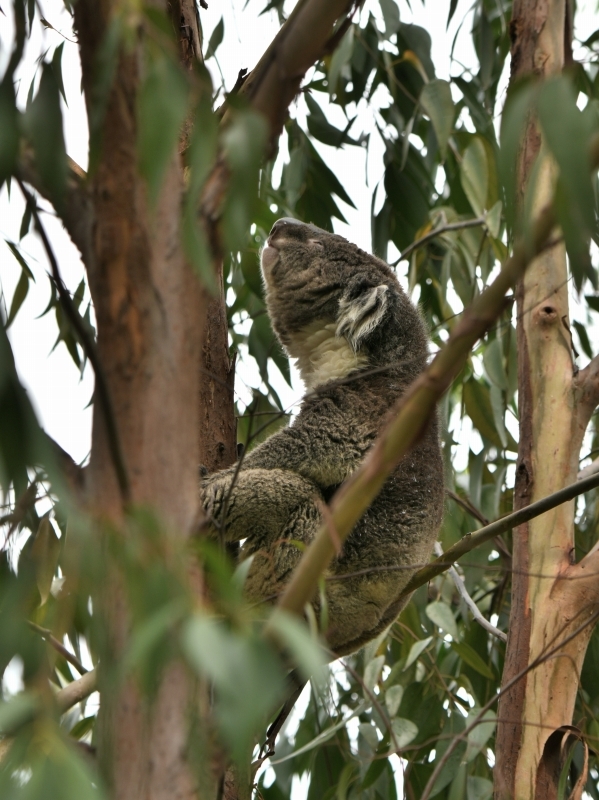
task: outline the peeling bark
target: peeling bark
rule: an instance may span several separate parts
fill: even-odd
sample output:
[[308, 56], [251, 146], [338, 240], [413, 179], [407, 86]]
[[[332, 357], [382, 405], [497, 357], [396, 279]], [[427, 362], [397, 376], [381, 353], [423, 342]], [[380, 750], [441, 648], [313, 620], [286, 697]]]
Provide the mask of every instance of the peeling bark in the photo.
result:
[[[581, 443], [590, 417], [590, 406], [598, 400], [594, 365], [575, 377], [569, 325], [566, 255], [562, 244], [536, 258], [517, 288], [519, 374], [518, 378], [520, 437], [515, 489], [515, 508], [519, 508], [576, 481]], [[574, 502], [568, 502], [514, 530], [511, 616], [503, 680], [504, 687], [551, 647], [555, 647], [595, 612], [599, 593], [588, 575], [597, 559], [591, 554], [576, 566], [570, 561], [574, 546]], [[495, 790], [496, 800], [523, 799], [549, 800], [556, 797], [561, 761], [552, 750], [556, 741], [553, 735], [571, 725], [581, 666], [593, 626], [589, 624], [580, 635], [565, 643], [557, 657], [543, 661], [501, 697], [496, 745]], [[529, 73], [545, 79], [564, 67], [567, 13], [566, 0], [518, 0], [514, 3], [512, 24], [512, 80]], [[536, 158], [541, 159], [534, 206], [541, 208], [552, 195], [555, 167], [544, 152], [534, 118], [530, 120], [521, 149], [518, 168], [520, 205]]]

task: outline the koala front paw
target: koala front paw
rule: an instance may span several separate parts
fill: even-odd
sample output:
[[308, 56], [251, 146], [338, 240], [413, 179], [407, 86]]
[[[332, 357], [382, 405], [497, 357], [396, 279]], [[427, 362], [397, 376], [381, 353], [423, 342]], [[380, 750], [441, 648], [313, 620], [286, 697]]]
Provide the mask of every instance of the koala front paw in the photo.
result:
[[220, 518], [224, 507], [230, 493], [230, 479], [224, 479], [218, 475], [214, 475], [201, 482], [201, 504], [204, 512], [208, 518], [214, 521], [217, 525], [223, 521]]

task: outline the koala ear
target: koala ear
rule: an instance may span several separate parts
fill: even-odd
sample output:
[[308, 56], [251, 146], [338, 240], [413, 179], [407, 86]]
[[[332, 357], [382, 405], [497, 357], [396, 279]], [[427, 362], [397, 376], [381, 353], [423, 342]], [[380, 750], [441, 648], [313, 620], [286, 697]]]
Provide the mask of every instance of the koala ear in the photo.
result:
[[336, 332], [337, 336], [345, 336], [355, 352], [360, 348], [363, 339], [379, 325], [385, 313], [388, 302], [388, 286], [384, 283], [377, 286], [358, 284], [348, 288], [339, 302], [339, 312]]

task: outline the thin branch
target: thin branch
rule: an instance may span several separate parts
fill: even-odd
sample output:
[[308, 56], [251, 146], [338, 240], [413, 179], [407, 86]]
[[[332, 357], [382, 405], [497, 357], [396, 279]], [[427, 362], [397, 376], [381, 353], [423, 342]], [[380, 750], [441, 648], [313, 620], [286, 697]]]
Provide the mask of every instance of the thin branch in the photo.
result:
[[489, 520], [467, 499], [463, 498], [456, 493], [450, 490], [446, 490], [446, 495], [459, 505], [468, 513], [476, 519], [483, 525], [489, 525]]
[[95, 669], [88, 672], [78, 679], [68, 684], [55, 694], [55, 701], [61, 714], [89, 696], [97, 689], [97, 674]]
[[84, 478], [85, 470], [72, 458], [70, 454], [66, 451], [51, 437], [44, 431], [44, 435], [55, 457], [61, 472], [69, 487], [74, 495], [80, 495], [84, 488]]
[[75, 329], [79, 337], [86, 356], [94, 369], [95, 383], [99, 405], [104, 419], [109, 449], [113, 463], [123, 502], [128, 503], [130, 495], [129, 482], [121, 447], [107, 381], [97, 351], [95, 344], [84, 325], [63, 282], [56, 258], [40, 218], [35, 200], [26, 188], [21, 180], [16, 178], [26, 200], [30, 205], [37, 232], [40, 236], [48, 259], [50, 264], [52, 276], [65, 314]]
[[595, 458], [590, 464], [583, 468], [579, 471], [577, 476], [577, 480], [581, 480], [592, 475], [596, 474], [599, 470], [599, 458]]
[[480, 226], [486, 224], [486, 218], [477, 218], [466, 220], [459, 222], [446, 224], [434, 229], [412, 243], [400, 253], [399, 257], [390, 266], [394, 267], [398, 264], [414, 251], [433, 239], [442, 234], [448, 232]]
[[[92, 199], [86, 184], [87, 175], [82, 168], [69, 158], [66, 185], [66, 194], [63, 206], [58, 213], [65, 228], [71, 239], [80, 252], [83, 263], [88, 270], [92, 267], [94, 258], [93, 237], [93, 206]], [[43, 183], [36, 168], [34, 154], [31, 147], [26, 147], [22, 150], [16, 170], [17, 179], [25, 182], [32, 186], [43, 197], [51, 203], [52, 199]]]
[[[463, 579], [454, 566], [450, 566], [448, 571], [458, 592], [468, 607], [474, 619], [486, 630], [490, 633], [503, 641], [507, 641], [507, 635], [489, 622], [484, 616], [468, 592]], [[435, 553], [439, 556], [443, 556], [442, 546], [437, 542], [435, 545]]]
[[82, 664], [77, 657], [66, 648], [59, 640], [55, 638], [50, 630], [42, 627], [28, 620], [28, 624], [30, 628], [42, 636], [45, 640], [49, 642], [53, 648], [71, 664], [75, 667], [80, 674], [83, 675], [89, 672]]
[[464, 537], [427, 566], [415, 573], [409, 582], [402, 590], [399, 596], [403, 597], [408, 595], [420, 586], [425, 584], [446, 570], [462, 556], [498, 535], [502, 534], [586, 492], [599, 486], [599, 473], [596, 473], [516, 511]]

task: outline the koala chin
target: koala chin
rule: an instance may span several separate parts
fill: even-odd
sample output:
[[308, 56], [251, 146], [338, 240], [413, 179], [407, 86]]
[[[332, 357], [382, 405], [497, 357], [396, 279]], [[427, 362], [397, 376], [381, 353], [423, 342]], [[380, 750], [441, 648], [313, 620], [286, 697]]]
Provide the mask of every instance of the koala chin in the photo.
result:
[[[419, 312], [406, 296], [389, 266], [341, 237], [285, 217], [274, 224], [261, 258], [268, 310], [273, 328], [286, 352], [295, 359], [308, 391], [291, 426], [278, 432], [246, 455], [236, 478], [234, 467], [203, 479], [201, 489], [204, 510], [227, 541], [245, 540], [240, 558], [252, 557], [245, 592], [252, 601], [274, 601], [302, 557], [301, 543], [309, 545], [322, 522], [322, 506], [362, 462], [399, 397], [428, 363], [428, 336]], [[326, 589], [328, 646], [338, 655], [350, 653], [378, 635], [393, 622], [406, 601], [396, 599], [418, 565], [427, 562], [441, 522], [443, 506], [443, 469], [436, 417], [423, 437], [405, 456], [343, 546], [343, 550], [329, 568]]]

